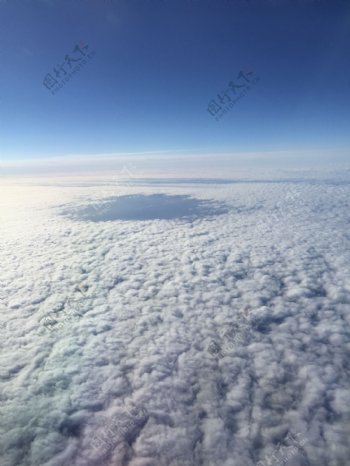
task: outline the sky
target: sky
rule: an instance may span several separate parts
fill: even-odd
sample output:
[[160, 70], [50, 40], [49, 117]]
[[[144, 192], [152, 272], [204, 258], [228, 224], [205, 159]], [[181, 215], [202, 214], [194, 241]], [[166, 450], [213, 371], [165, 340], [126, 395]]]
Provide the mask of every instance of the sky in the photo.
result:
[[[350, 3], [344, 0], [290, 2], [286, 1], [172, 0], [4, 0], [0, 2], [1, 76], [0, 111], [0, 161], [11, 162], [53, 157], [146, 152], [169, 154], [187, 154], [286, 151], [328, 151], [331, 155], [340, 151], [343, 162], [348, 157], [350, 145], [350, 65], [348, 53], [350, 45]], [[236, 104], [218, 119], [207, 110], [211, 101], [231, 102], [240, 90], [229, 86], [250, 83], [255, 78], [255, 84]], [[48, 74], [55, 78], [55, 67], [58, 81], [85, 58], [86, 63], [58, 90], [45, 80]]]

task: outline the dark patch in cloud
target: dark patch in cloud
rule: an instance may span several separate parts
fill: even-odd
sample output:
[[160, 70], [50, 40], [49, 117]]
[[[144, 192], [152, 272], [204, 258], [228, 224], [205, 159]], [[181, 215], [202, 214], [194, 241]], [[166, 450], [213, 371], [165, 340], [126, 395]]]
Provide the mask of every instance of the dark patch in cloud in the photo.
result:
[[132, 195], [122, 196], [105, 199], [104, 201], [94, 205], [85, 206], [75, 211], [73, 218], [96, 222], [100, 222], [117, 220], [132, 221], [164, 219], [168, 220], [173, 219], [193, 219], [221, 215], [228, 212], [228, 207], [223, 203], [215, 202], [211, 200], [200, 200], [187, 195], [177, 195], [154, 194], [150, 195]]

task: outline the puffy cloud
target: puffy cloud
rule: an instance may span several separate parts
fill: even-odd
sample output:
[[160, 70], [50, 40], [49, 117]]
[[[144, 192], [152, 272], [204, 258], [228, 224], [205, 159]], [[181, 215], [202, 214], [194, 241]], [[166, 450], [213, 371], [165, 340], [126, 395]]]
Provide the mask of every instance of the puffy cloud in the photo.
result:
[[[0, 321], [1, 344], [0, 377], [3, 395], [0, 420], [2, 465], [143, 465], [266, 465], [287, 458], [290, 464], [345, 465], [349, 457], [349, 355], [350, 351], [349, 210], [349, 184], [318, 180], [227, 183], [153, 184], [149, 181], [122, 188], [122, 194], [188, 196], [226, 206], [220, 215], [200, 215], [190, 218], [95, 222], [59, 215], [67, 206], [79, 208], [100, 196], [102, 207], [107, 196], [90, 184], [75, 186], [6, 186], [6, 196], [1, 196]], [[71, 301], [79, 301], [79, 312], [69, 312]]]

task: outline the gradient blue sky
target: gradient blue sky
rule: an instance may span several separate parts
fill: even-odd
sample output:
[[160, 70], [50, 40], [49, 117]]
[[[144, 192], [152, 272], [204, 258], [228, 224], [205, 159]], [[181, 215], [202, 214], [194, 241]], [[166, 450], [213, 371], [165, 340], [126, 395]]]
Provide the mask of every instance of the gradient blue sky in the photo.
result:
[[[343, 0], [289, 2], [285, 1], [173, 0], [5, 0], [0, 3], [1, 70], [0, 119], [0, 156], [3, 161], [65, 155], [149, 151], [192, 151], [196, 152], [294, 150], [350, 148], [350, 2]], [[253, 70], [261, 78], [256, 87], [218, 122], [207, 111], [207, 104], [234, 79], [243, 67]], [[43, 79], [82, 40], [97, 55], [56, 94], [52, 95], [43, 85]]]

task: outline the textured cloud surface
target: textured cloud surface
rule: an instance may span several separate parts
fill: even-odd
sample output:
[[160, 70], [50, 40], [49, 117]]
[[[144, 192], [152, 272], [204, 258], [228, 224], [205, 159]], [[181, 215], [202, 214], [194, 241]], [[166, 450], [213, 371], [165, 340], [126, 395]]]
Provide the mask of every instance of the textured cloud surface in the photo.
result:
[[110, 198], [109, 188], [94, 186], [7, 186], [0, 189], [0, 382], [1, 386], [0, 451], [2, 466], [118, 465], [143, 466], [235, 466], [302, 465], [337, 466], [350, 464], [350, 403], [350, 253], [349, 212], [350, 186], [349, 182], [291, 181], [189, 184], [144, 183], [119, 188], [119, 194], [185, 196], [226, 205], [227, 209], [219, 215], [137, 221], [92, 221], [62, 216], [62, 211], [90, 204], [97, 210], [107, 206], [100, 198]]

